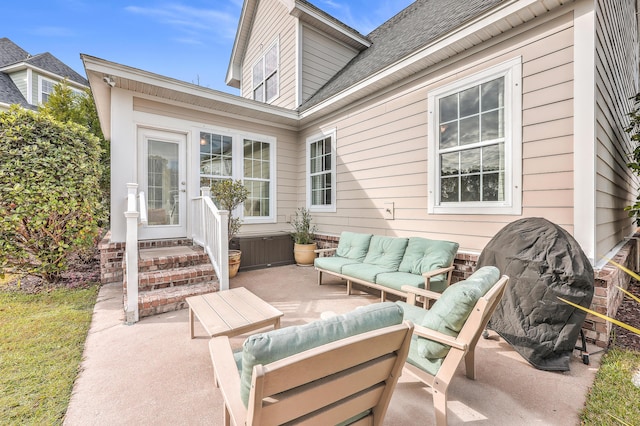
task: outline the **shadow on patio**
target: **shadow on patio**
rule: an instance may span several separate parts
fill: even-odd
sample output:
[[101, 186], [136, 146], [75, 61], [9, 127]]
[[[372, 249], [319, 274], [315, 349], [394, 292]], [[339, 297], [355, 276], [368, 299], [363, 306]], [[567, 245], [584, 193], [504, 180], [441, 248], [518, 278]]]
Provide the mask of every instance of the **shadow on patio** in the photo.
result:
[[[65, 421], [66, 425], [173, 424], [222, 424], [222, 405], [220, 393], [214, 386], [212, 368], [208, 350], [208, 339], [196, 319], [196, 339], [189, 339], [188, 310], [167, 313], [144, 319], [132, 326], [123, 325], [121, 285], [109, 284], [101, 289], [87, 341], [80, 375], [76, 381]], [[462, 363], [449, 390], [449, 424], [500, 425], [579, 425], [578, 415], [599, 365], [600, 355], [590, 355], [591, 365], [583, 365], [576, 351], [571, 361], [571, 370], [563, 373], [536, 370], [492, 331], [488, 340], [481, 339], [476, 352], [477, 380], [472, 382], [465, 377]], [[364, 292], [347, 297], [344, 282], [328, 276], [318, 287], [314, 268], [286, 266], [240, 273], [230, 281], [232, 287], [245, 287], [283, 312], [282, 327], [305, 323], [319, 318], [322, 312], [329, 311], [342, 314], [361, 305], [379, 302], [378, 296]], [[430, 391], [406, 372], [399, 380], [384, 425], [434, 424], [433, 406]], [[232, 338], [233, 345], [240, 347], [246, 335]]]

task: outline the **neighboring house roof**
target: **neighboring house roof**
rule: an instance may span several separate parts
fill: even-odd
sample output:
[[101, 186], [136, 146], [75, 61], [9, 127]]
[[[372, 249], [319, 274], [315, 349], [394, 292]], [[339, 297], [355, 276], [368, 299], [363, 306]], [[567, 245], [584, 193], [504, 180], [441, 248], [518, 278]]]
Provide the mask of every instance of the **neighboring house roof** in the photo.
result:
[[350, 87], [407, 56], [459, 27], [469, 21], [478, 17], [495, 6], [508, 0], [467, 0], [463, 1], [441, 0], [416, 0], [415, 2], [370, 33], [367, 37], [372, 42], [371, 46], [361, 52], [344, 68], [299, 108], [305, 110], [330, 97]]
[[29, 68], [33, 69], [42, 74], [47, 74], [52, 77], [56, 77], [61, 80], [65, 78], [76, 86], [83, 86], [88, 87], [88, 81], [78, 73], [48, 52], [35, 55], [31, 55], [8, 38], [0, 38], [0, 104], [18, 104], [24, 107], [33, 108], [9, 76], [13, 72]]

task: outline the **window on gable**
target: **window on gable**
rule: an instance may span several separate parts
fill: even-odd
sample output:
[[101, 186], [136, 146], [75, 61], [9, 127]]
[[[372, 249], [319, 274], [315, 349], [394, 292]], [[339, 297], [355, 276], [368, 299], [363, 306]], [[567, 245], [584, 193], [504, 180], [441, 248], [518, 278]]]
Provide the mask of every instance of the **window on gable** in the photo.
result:
[[248, 198], [243, 204], [243, 211], [238, 213], [248, 222], [270, 222], [274, 220], [273, 212], [275, 200], [273, 172], [275, 166], [274, 141], [266, 137], [257, 137], [247, 138], [238, 134], [228, 135], [201, 131], [200, 136], [200, 186], [210, 186], [215, 181], [227, 179], [241, 180], [249, 192]]
[[335, 130], [329, 134], [317, 135], [307, 140], [307, 156], [308, 160], [307, 175], [307, 203], [309, 210], [317, 212], [324, 211], [336, 212], [336, 170], [335, 139]]
[[279, 95], [279, 75], [278, 68], [279, 58], [278, 43], [274, 43], [258, 61], [253, 65], [252, 75], [253, 99], [262, 102], [271, 102]]
[[429, 95], [431, 130], [429, 137], [429, 195], [429, 209], [431, 213], [519, 214], [521, 209], [521, 77], [521, 61], [517, 59], [437, 90]]
[[56, 82], [41, 77], [38, 78], [39, 84], [39, 103], [44, 104], [48, 101], [49, 97], [53, 92], [54, 87], [56, 84]]

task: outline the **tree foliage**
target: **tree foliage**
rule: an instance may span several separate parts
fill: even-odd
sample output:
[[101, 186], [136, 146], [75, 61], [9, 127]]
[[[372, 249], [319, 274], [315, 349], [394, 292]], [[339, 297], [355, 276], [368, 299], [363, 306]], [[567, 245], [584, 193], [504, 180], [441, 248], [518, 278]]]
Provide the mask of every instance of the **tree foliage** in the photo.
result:
[[63, 81], [55, 85], [45, 104], [39, 107], [40, 113], [48, 114], [56, 120], [63, 123], [72, 122], [81, 125], [98, 138], [102, 153], [100, 159], [101, 170], [100, 179], [101, 201], [101, 210], [97, 213], [102, 224], [107, 226], [110, 200], [110, 144], [104, 137], [101, 129], [95, 104], [91, 91], [87, 89], [81, 94], [71, 89], [66, 80]]
[[238, 180], [225, 179], [212, 182], [211, 191], [212, 199], [220, 209], [229, 211], [228, 232], [228, 240], [231, 241], [241, 228], [242, 222], [241, 218], [232, 216], [234, 209], [242, 204], [248, 198], [249, 192], [242, 182]]
[[56, 282], [67, 267], [70, 254], [92, 247], [98, 232], [98, 221], [95, 214], [99, 206], [100, 193], [99, 186], [101, 150], [98, 139], [82, 126], [69, 121], [65, 123], [55, 120], [49, 113], [28, 111], [14, 106], [9, 111], [0, 113], [0, 224], [0, 273], [27, 274], [38, 276], [50, 282]]
[[[630, 155], [631, 161], [626, 164], [632, 171], [636, 175], [640, 176], [640, 93], [633, 98], [635, 107], [629, 114], [629, 124], [625, 131], [631, 135], [632, 142], [635, 143], [635, 147], [633, 151]], [[639, 193], [634, 204], [625, 208], [628, 212], [630, 217], [635, 217], [636, 224], [640, 225], [640, 195]]]

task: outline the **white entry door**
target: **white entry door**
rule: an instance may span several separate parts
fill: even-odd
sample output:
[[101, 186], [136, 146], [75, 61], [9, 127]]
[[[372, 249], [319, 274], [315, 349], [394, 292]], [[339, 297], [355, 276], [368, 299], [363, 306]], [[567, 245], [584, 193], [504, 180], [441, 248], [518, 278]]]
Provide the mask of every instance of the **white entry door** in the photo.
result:
[[148, 226], [140, 228], [140, 239], [175, 238], [186, 237], [187, 202], [186, 161], [186, 138], [184, 134], [171, 133], [148, 129], [140, 129], [138, 138], [139, 154], [139, 188], [145, 193], [148, 217]]

